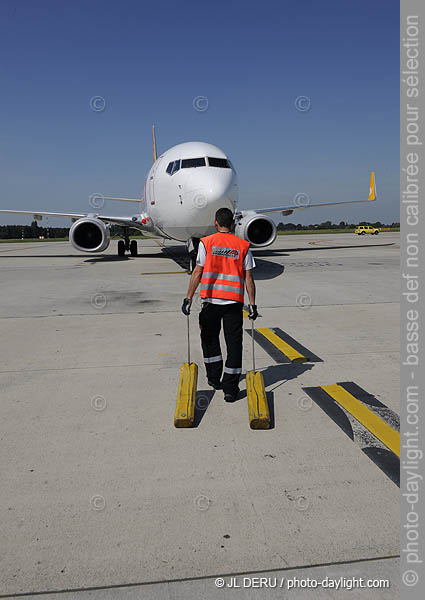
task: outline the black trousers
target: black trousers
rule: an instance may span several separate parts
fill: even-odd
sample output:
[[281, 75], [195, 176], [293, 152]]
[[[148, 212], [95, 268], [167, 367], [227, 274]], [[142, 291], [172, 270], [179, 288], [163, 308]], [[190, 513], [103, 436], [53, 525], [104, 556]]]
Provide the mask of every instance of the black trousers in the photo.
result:
[[224, 394], [236, 395], [241, 372], [242, 363], [243, 303], [237, 302], [223, 305], [204, 302], [199, 317], [199, 321], [201, 336], [201, 342], [208, 381], [220, 382], [223, 370], [223, 364], [219, 336], [222, 322], [227, 351], [227, 355], [222, 382]]

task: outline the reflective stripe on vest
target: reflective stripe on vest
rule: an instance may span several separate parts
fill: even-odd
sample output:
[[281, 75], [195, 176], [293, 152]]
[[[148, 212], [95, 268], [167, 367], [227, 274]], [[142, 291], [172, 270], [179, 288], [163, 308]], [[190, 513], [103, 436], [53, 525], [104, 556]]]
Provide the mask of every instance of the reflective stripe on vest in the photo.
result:
[[200, 292], [201, 298], [205, 298], [210, 297], [231, 300], [244, 303], [244, 260], [249, 247], [249, 243], [232, 234], [220, 232], [202, 239], [206, 250], [206, 256], [203, 274], [201, 280]]
[[221, 279], [225, 280], [230, 281], [244, 282], [244, 279], [239, 277], [240, 276], [226, 274], [218, 273], [203, 272], [203, 278], [214, 279]]
[[238, 292], [243, 293], [244, 289], [243, 287], [238, 286], [234, 286], [224, 285], [216, 283], [208, 283], [206, 284], [201, 284], [201, 290], [221, 290], [229, 292]]

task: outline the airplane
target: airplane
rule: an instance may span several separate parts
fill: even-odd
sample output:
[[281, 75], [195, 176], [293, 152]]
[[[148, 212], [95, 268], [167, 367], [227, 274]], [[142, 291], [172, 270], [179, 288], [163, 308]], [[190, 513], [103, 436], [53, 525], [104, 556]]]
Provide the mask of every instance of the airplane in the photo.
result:
[[139, 211], [134, 216], [117, 216], [94, 213], [66, 213], [20, 210], [0, 210], [0, 213], [10, 213], [32, 215], [34, 219], [41, 220], [43, 216], [62, 217], [73, 219], [69, 234], [69, 241], [77, 250], [90, 253], [103, 253], [110, 245], [110, 225], [115, 224], [123, 227], [117, 249], [119, 257], [129, 252], [132, 257], [138, 255], [137, 240], [130, 240], [130, 230], [156, 235], [166, 239], [185, 242], [190, 261], [190, 271], [194, 268], [200, 238], [215, 233], [214, 216], [218, 208], [226, 207], [234, 212], [235, 218], [234, 234], [250, 242], [251, 247], [258, 248], [269, 246], [275, 241], [277, 234], [276, 224], [268, 214], [279, 213], [287, 217], [297, 210], [319, 207], [368, 202], [376, 200], [375, 174], [371, 172], [368, 200], [356, 200], [314, 204], [305, 199], [288, 206], [242, 210], [238, 210], [238, 181], [235, 169], [229, 158], [220, 148], [205, 142], [187, 142], [176, 145], [157, 157], [155, 130], [153, 126], [152, 131], [153, 153], [153, 164], [148, 173], [144, 185], [141, 199], [102, 197], [102, 200], [111, 200], [138, 204]]

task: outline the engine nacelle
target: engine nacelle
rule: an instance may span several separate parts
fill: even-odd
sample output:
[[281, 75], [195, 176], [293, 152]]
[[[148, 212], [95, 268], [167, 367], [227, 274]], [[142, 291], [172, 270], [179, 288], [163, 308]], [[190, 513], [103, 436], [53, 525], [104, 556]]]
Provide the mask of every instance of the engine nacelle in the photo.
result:
[[251, 246], [256, 247], [264, 247], [270, 245], [275, 241], [277, 234], [277, 227], [273, 220], [268, 216], [255, 213], [242, 213], [242, 216], [236, 220], [235, 233], [237, 236], [250, 242]]
[[83, 217], [74, 222], [70, 229], [69, 238], [72, 244], [77, 250], [87, 252], [102, 252], [108, 248], [110, 241], [110, 234], [109, 227], [102, 221], [94, 217]]

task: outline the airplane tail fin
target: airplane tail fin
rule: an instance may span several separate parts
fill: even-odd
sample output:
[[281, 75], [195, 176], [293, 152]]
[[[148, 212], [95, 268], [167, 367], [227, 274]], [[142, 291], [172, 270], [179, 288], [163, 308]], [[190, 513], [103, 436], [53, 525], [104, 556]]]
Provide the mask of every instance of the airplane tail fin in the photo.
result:
[[155, 126], [152, 126], [152, 133], [153, 151], [153, 161], [156, 162], [157, 158], [156, 145]]
[[376, 192], [375, 175], [373, 171], [371, 172], [370, 183], [369, 192], [368, 201], [375, 201], [376, 199]]

